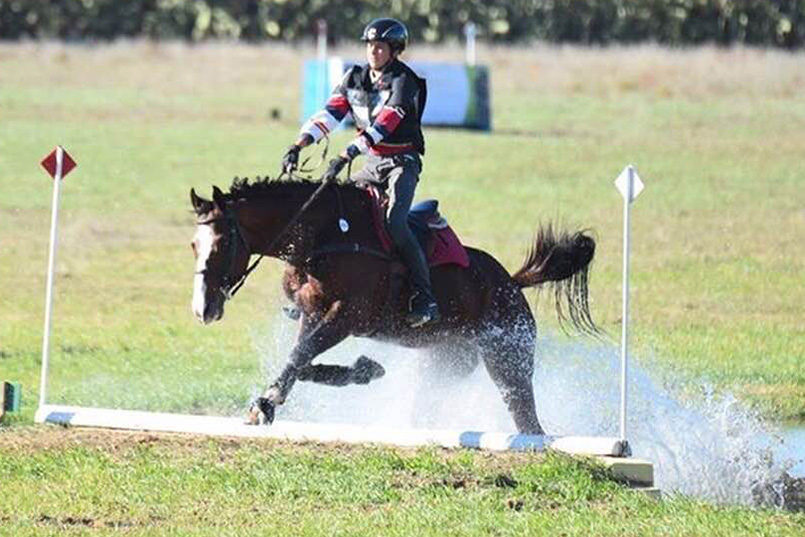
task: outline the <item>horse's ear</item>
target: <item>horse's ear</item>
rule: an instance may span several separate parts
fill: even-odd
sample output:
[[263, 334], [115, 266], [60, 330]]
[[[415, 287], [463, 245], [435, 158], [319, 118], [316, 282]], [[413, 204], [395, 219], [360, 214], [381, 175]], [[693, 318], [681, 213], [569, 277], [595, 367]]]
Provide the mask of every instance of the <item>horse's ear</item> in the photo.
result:
[[225, 200], [224, 195], [218, 187], [214, 185], [213, 188], [213, 201], [219, 208], [223, 208], [225, 204]]
[[194, 188], [191, 188], [190, 195], [191, 202], [196, 213], [198, 215], [206, 214], [211, 209], [210, 202], [198, 196], [195, 192]]

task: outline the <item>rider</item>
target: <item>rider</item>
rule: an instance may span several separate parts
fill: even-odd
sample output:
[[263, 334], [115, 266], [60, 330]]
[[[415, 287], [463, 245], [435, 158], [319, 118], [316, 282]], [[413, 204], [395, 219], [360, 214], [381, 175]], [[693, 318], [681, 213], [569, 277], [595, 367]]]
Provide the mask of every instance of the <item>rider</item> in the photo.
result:
[[423, 251], [407, 224], [407, 217], [422, 166], [420, 155], [424, 155], [424, 140], [421, 129], [421, 118], [426, 98], [425, 82], [398, 58], [407, 45], [408, 31], [402, 22], [391, 18], [381, 18], [372, 21], [365, 27], [361, 40], [366, 43], [367, 64], [350, 68], [327, 102], [324, 109], [312, 116], [302, 127], [299, 138], [288, 150], [282, 160], [283, 171], [292, 172], [298, 165], [299, 153], [302, 148], [318, 141], [338, 125], [347, 113], [351, 113], [359, 134], [336, 159], [331, 160], [323, 181], [333, 181], [345, 166], [359, 155], [368, 154], [365, 166], [351, 178], [357, 182], [370, 182], [388, 190], [389, 203], [385, 216], [386, 228], [411, 273], [413, 291], [406, 320], [410, 326], [417, 327], [438, 319], [440, 314], [432, 289], [429, 270]]

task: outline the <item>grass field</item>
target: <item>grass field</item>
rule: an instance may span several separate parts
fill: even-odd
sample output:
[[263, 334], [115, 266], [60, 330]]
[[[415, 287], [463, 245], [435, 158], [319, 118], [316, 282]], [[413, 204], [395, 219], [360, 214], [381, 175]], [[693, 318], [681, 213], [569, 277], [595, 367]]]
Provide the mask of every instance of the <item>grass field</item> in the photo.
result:
[[[268, 476], [260, 447], [191, 440], [175, 453], [172, 442], [117, 447], [76, 436], [62, 446], [51, 431], [28, 432], [37, 396], [50, 207], [50, 181], [37, 164], [56, 144], [63, 144], [80, 163], [63, 187], [50, 401], [177, 411], [239, 412], [266, 366], [259, 348], [271, 340], [280, 299], [278, 262], [264, 263], [218, 324], [202, 329], [190, 315], [192, 221], [187, 191], [228, 185], [232, 177], [275, 174], [282, 152], [298, 131], [300, 60], [313, 54], [308, 48], [126, 44], [107, 46], [0, 45], [0, 378], [23, 382], [24, 412], [10, 420], [30, 449], [15, 452], [7, 433], [0, 436], [0, 476], [17, 504], [0, 503], [0, 521], [20, 534], [114, 531], [108, 524], [129, 523], [133, 533], [173, 527], [200, 534], [253, 534], [249, 520], [283, 531], [302, 527], [308, 534], [343, 533], [358, 524], [362, 533], [384, 533], [385, 516], [400, 534], [489, 533], [494, 526], [503, 535], [551, 529], [552, 533], [645, 534], [800, 534], [803, 519], [774, 513], [711, 508], [680, 498], [658, 505], [639, 500], [575, 463], [559, 459], [523, 467], [513, 490], [492, 485], [496, 466], [479, 454], [396, 454], [373, 450], [322, 455], [312, 448], [275, 448], [295, 483], [252, 486]], [[591, 287], [594, 318], [613, 335], [619, 334], [622, 202], [612, 182], [627, 163], [635, 163], [647, 187], [633, 208], [632, 309], [634, 355], [645, 367], [672, 373], [695, 387], [706, 381], [732, 391], [776, 420], [805, 420], [805, 341], [802, 237], [805, 231], [802, 159], [805, 152], [805, 55], [767, 51], [702, 49], [671, 51], [650, 47], [605, 50], [537, 47], [525, 49], [484, 48], [479, 57], [492, 68], [493, 134], [427, 129], [428, 152], [418, 198], [435, 197], [464, 242], [489, 250], [511, 270], [519, 266], [537, 224], [551, 219], [567, 226], [594, 228], [599, 242]], [[413, 51], [412, 59], [462, 59], [460, 49]], [[544, 331], [557, 331], [554, 313], [543, 298], [536, 312]], [[467, 496], [457, 493], [450, 480], [469, 473], [477, 476]], [[56, 469], [88, 472], [87, 491]], [[509, 497], [523, 497], [520, 513], [505, 508]], [[179, 482], [187, 474], [211, 499]], [[357, 486], [356, 497], [347, 502], [335, 492]], [[233, 528], [219, 521], [231, 513]], [[357, 461], [374, 460], [368, 471]]]
[[[621, 202], [612, 182], [626, 163], [635, 163], [648, 188], [633, 209], [633, 343], [638, 357], [646, 364], [732, 389], [776, 418], [797, 420], [805, 417], [805, 341], [802, 236], [805, 231], [801, 172], [805, 143], [805, 55], [751, 50], [562, 49], [537, 47], [532, 49], [486, 49], [480, 58], [492, 66], [494, 134], [428, 129], [428, 153], [418, 197], [436, 197], [466, 243], [488, 249], [512, 269], [518, 267], [537, 224], [545, 220], [594, 229], [600, 241], [592, 281], [593, 312], [599, 323], [617, 337], [620, 316]], [[256, 377], [255, 335], [273, 330], [269, 318], [279, 305], [278, 262], [265, 264], [230, 308], [225, 322], [202, 331], [189, 314], [192, 221], [186, 194], [192, 185], [204, 193], [213, 184], [227, 186], [233, 176], [275, 174], [279, 157], [298, 129], [300, 61], [310, 50], [289, 48], [124, 44], [107, 47], [7, 45], [0, 48], [0, 118], [0, 280], [3, 284], [0, 318], [0, 372], [26, 385], [25, 420], [31, 417], [40, 354], [51, 184], [37, 163], [57, 142], [66, 146], [80, 163], [63, 190], [53, 356], [53, 395], [61, 398], [101, 399], [106, 389], [126, 403], [173, 409], [219, 407], [244, 399], [243, 387]], [[461, 59], [460, 49], [426, 50], [412, 58]], [[537, 314], [543, 327], [555, 329], [554, 315], [542, 300]], [[280, 121], [269, 120], [271, 109], [282, 110]], [[181, 369], [189, 373], [173, 381], [170, 372]], [[125, 375], [126, 390], [111, 379]], [[177, 384], [188, 397], [176, 398]]]
[[558, 455], [495, 454], [467, 451], [381, 449], [308, 444], [294, 447], [263, 441], [245, 443], [222, 439], [211, 440], [141, 434], [110, 434], [87, 431], [29, 431], [21, 427], [16, 435], [0, 434], [0, 472], [6, 493], [0, 507], [0, 530], [7, 529], [10, 535], [111, 535], [124, 531], [129, 535], [181, 535], [242, 536], [274, 534], [307, 535], [620, 535], [717, 535], [801, 535], [805, 525], [805, 515], [731, 507], [717, 507], [677, 496], [660, 502], [620, 486], [594, 464]]

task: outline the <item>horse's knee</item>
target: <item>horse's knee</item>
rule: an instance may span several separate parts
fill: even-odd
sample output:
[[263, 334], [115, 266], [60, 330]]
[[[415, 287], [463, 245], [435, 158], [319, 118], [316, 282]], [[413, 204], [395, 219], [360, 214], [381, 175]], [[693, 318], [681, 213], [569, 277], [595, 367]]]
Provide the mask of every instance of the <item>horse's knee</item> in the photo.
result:
[[385, 375], [385, 370], [382, 365], [362, 355], [355, 362], [352, 367], [352, 381], [357, 384], [367, 384], [372, 381], [380, 378]]

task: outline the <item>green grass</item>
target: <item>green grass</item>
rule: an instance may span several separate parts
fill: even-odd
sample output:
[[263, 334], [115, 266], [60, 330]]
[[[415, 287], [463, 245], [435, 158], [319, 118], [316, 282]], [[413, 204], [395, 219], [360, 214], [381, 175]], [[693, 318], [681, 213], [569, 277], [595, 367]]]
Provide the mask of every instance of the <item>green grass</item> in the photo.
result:
[[179, 436], [18, 429], [16, 435], [0, 435], [0, 480], [3, 484], [4, 502], [0, 503], [0, 528], [18, 536], [55, 534], [106, 535], [123, 530], [132, 535], [439, 535], [799, 535], [805, 528], [805, 515], [730, 507], [716, 507], [681, 497], [669, 497], [660, 502], [622, 487], [594, 463], [556, 454], [488, 454], [473, 451], [411, 450], [309, 444], [291, 447], [277, 442], [254, 441], [242, 443], [226, 439], [196, 439]]

